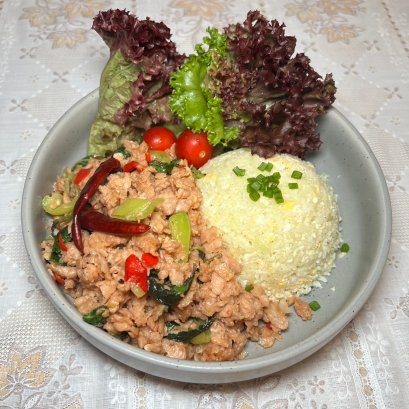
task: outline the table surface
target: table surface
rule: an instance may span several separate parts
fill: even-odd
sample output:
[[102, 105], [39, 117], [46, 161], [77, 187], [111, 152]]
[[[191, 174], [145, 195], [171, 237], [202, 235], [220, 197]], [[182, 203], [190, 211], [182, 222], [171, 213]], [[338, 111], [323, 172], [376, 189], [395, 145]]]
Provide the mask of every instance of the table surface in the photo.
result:
[[[409, 400], [409, 86], [409, 3], [405, 0], [261, 0], [257, 1], [195, 0], [133, 1], [72, 0], [0, 0], [0, 114], [1, 118], [0, 161], [0, 408], [7, 408], [254, 408], [407, 408]], [[336, 106], [359, 130], [377, 157], [385, 176], [393, 207], [393, 239], [384, 272], [373, 294], [354, 320], [332, 341], [316, 354], [297, 365], [265, 378], [241, 383], [218, 385], [183, 384], [160, 379], [131, 369], [109, 358], [82, 339], [63, 319], [44, 295], [31, 267], [22, 241], [20, 209], [24, 181], [33, 156], [48, 130], [69, 107], [98, 86], [101, 71], [107, 60], [108, 50], [96, 33], [90, 30], [92, 19], [99, 10], [118, 7], [130, 10], [139, 16], [162, 20], [169, 26], [180, 51], [190, 52], [194, 43], [200, 42], [208, 25], [222, 27], [231, 22], [242, 22], [248, 9], [259, 9], [270, 18], [285, 22], [287, 33], [298, 37], [297, 50], [305, 52], [319, 73], [333, 72], [338, 89]]]

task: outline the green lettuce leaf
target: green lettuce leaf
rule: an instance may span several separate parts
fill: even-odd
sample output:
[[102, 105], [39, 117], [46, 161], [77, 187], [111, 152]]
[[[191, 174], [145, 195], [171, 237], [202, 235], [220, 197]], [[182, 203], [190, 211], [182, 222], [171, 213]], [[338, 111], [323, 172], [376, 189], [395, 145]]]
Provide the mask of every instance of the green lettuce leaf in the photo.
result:
[[91, 129], [88, 145], [88, 155], [105, 156], [107, 152], [114, 152], [121, 144], [123, 139], [129, 133], [129, 129], [119, 126], [115, 119], [115, 115], [131, 98], [132, 89], [130, 83], [134, 81], [139, 71], [138, 66], [126, 60], [119, 49], [111, 57], [104, 69], [101, 77], [99, 93], [99, 101], [98, 112]]
[[208, 36], [203, 39], [203, 44], [200, 44], [195, 47], [196, 53], [189, 56], [179, 69], [172, 73], [170, 80], [170, 84], [173, 90], [169, 100], [169, 104], [173, 113], [179, 116], [185, 126], [195, 132], [199, 132], [203, 131], [207, 133], [209, 141], [212, 145], [216, 145], [220, 144], [225, 145], [239, 136], [239, 129], [224, 126], [222, 99], [211, 93], [206, 84], [209, 70], [215, 69], [219, 58], [227, 56], [227, 48], [226, 37], [218, 32], [216, 29], [207, 29]]

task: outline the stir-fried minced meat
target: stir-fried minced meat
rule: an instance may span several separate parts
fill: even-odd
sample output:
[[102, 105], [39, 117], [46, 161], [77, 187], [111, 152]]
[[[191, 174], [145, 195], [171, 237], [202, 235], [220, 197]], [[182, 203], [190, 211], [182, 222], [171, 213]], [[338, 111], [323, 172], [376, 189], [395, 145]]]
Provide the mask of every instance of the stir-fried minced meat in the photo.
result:
[[[44, 258], [49, 261], [49, 271], [64, 280], [65, 290], [72, 296], [74, 304], [81, 314], [87, 314], [102, 306], [108, 307], [103, 311], [104, 320], [103, 329], [140, 348], [175, 358], [203, 361], [221, 361], [239, 359], [245, 356], [244, 348], [249, 340], [256, 341], [264, 347], [270, 347], [288, 326], [287, 311], [278, 303], [270, 301], [260, 286], [247, 292], [236, 278], [242, 268], [228, 251], [217, 229], [207, 224], [200, 211], [202, 197], [189, 168], [183, 160], [170, 174], [160, 173], [146, 162], [147, 145], [127, 141], [124, 148], [131, 154], [127, 159], [121, 153], [115, 156], [123, 165], [135, 159], [142, 167], [140, 171], [112, 173], [90, 201], [91, 205], [100, 212], [109, 215], [130, 196], [148, 199], [163, 198], [162, 202], [144, 222], [150, 225], [150, 231], [138, 236], [124, 237], [95, 232], [81, 231], [85, 250], [82, 255], [72, 242], [67, 242], [58, 264], [50, 260], [54, 239], [45, 240], [42, 244]], [[174, 305], [168, 306], [157, 301], [147, 294], [139, 298], [131, 291], [131, 283], [125, 280], [125, 262], [131, 254], [141, 257], [146, 252], [158, 258], [155, 267], [159, 282], [175, 286], [181, 286], [194, 274], [189, 290]], [[172, 237], [168, 218], [179, 210], [187, 213], [191, 227], [191, 247], [188, 260], [183, 262], [183, 247]], [[174, 323], [181, 328], [195, 329], [195, 322], [209, 323], [208, 334], [209, 338], [206, 342], [195, 344], [166, 338], [171, 331], [166, 325]], [[65, 193], [66, 185], [61, 177], [54, 185], [55, 190]], [[99, 162], [93, 159], [88, 166], [95, 170]], [[174, 159], [174, 153], [171, 149], [168, 153]]]

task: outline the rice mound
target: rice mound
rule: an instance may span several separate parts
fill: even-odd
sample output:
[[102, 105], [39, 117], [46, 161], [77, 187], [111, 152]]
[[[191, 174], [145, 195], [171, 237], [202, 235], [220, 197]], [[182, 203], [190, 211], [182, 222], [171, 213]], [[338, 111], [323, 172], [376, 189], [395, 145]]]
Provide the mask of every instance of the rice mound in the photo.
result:
[[[249, 150], [242, 148], [218, 156], [209, 161], [201, 170], [206, 176], [196, 181], [203, 195], [202, 211], [208, 222], [219, 229], [227, 246], [234, 256], [242, 264], [242, 272], [239, 278], [243, 285], [250, 283], [262, 285], [271, 299], [288, 298], [292, 295], [300, 295], [309, 293], [312, 287], [320, 287], [320, 281], [326, 281], [325, 276], [329, 275], [334, 265], [337, 251], [340, 245], [340, 217], [335, 194], [324, 176], [318, 175], [311, 163], [287, 154], [282, 154], [266, 159], [251, 154]], [[260, 197], [259, 201], [252, 201], [247, 191], [247, 178], [261, 174], [266, 175], [279, 171], [281, 175], [279, 187], [285, 201], [278, 205], [274, 198]], [[257, 169], [260, 164], [267, 161], [273, 164], [272, 172], [263, 172]], [[238, 176], [232, 171], [236, 166], [247, 171], [243, 177]], [[291, 177], [293, 170], [302, 171], [302, 178], [298, 181]], [[289, 189], [288, 183], [298, 183], [298, 189]]]

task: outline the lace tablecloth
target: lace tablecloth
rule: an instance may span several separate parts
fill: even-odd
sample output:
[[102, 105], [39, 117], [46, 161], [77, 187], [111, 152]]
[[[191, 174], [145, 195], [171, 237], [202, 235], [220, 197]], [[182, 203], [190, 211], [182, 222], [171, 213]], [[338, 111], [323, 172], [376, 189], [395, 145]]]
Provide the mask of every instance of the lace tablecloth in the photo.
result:
[[[132, 1], [72, 0], [0, 0], [0, 113], [1, 117], [0, 164], [0, 408], [7, 408], [260, 408], [409, 408], [409, 84], [409, 3], [405, 0], [261, 0], [255, 1], [195, 0]], [[209, 25], [224, 26], [230, 22], [242, 22], [249, 9], [259, 9], [267, 16], [286, 22], [287, 33], [298, 36], [298, 51], [304, 51], [312, 60], [312, 65], [321, 73], [332, 72], [338, 88], [336, 106], [351, 120], [372, 148], [384, 172], [393, 205], [393, 238], [387, 263], [377, 288], [358, 315], [334, 340], [313, 356], [297, 365], [265, 378], [236, 384], [212, 385], [183, 384], [160, 379], [134, 370], [111, 359], [88, 344], [64, 321], [44, 294], [29, 263], [22, 240], [20, 210], [23, 185], [33, 155], [49, 129], [71, 105], [97, 87], [101, 71], [108, 57], [108, 50], [96, 33], [90, 30], [92, 18], [100, 9], [127, 8], [139, 16], [162, 20], [171, 28], [180, 51], [190, 52], [193, 44], [200, 41]]]

